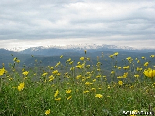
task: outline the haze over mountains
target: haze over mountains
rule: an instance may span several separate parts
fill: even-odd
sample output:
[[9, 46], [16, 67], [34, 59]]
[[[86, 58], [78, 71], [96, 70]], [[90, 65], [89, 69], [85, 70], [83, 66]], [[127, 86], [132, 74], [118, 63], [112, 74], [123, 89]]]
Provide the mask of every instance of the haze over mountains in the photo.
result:
[[[1, 49], [0, 50], [0, 64], [5, 63], [6, 65], [4, 66], [8, 66], [9, 63], [13, 63], [13, 58], [16, 57], [21, 60], [20, 65], [20, 66], [25, 65], [29, 66], [33, 66], [35, 58], [36, 59], [38, 59], [38, 61], [44, 61], [41, 63], [45, 66], [50, 65], [54, 65], [59, 61], [63, 62], [65, 63], [68, 58], [71, 58], [75, 60], [75, 61], [79, 61], [79, 59], [81, 56], [85, 56], [84, 51], [85, 50], [87, 50], [87, 54], [86, 55], [91, 58], [93, 63], [95, 64], [96, 62], [96, 58], [97, 56], [102, 57], [102, 51], [104, 55], [104, 59], [108, 59], [107, 60], [105, 64], [107, 65], [107, 68], [110, 63], [111, 59], [110, 61], [109, 55], [113, 54], [115, 52], [119, 52], [118, 58], [118, 62], [121, 62], [122, 59], [126, 59], [125, 58], [130, 56], [130, 57], [134, 58], [138, 57], [139, 58], [143, 56], [148, 57], [148, 59], [150, 59], [149, 55], [155, 54], [155, 49], [133, 49], [135, 48], [125, 46], [123, 47], [112, 45], [97, 45], [95, 44], [82, 46], [84, 45], [81, 44], [77, 45], [59, 46], [46, 46], [34, 47], [28, 48], [24, 50], [20, 50], [20, 48], [15, 48], [10, 51], [11, 50]], [[60, 55], [64, 55], [64, 59], [60, 59]], [[31, 55], [35, 56], [33, 57], [33, 59]]]

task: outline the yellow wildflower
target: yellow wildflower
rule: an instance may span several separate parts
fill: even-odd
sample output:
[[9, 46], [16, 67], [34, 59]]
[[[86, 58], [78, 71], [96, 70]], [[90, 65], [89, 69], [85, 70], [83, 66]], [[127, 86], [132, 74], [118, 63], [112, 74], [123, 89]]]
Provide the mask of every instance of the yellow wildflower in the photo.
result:
[[2, 76], [5, 72], [6, 71], [5, 68], [1, 68], [3, 69], [0, 69], [0, 76]]
[[18, 87], [19, 92], [20, 91], [24, 89], [24, 87], [25, 83], [23, 82], [24, 83], [20, 83]]
[[116, 72], [112, 71], [111, 70], [111, 74], [114, 74]]
[[148, 68], [150, 69], [144, 70], [144, 72], [143, 73], [148, 77], [152, 78], [155, 77], [155, 70]]
[[70, 58], [66, 61], [69, 62], [71, 61], [71, 58]]
[[94, 83], [86, 82], [85, 85], [90, 85]]
[[49, 81], [53, 81], [54, 80], [54, 76], [52, 75], [50, 76], [49, 77]]
[[60, 96], [59, 98], [55, 98], [56, 101], [60, 101], [61, 100]]
[[155, 55], [151, 55], [150, 57], [154, 58], [155, 56]]
[[120, 53], [117, 52], [112, 55], [116, 56]]
[[124, 69], [129, 69], [129, 66], [125, 66], [125, 67], [122, 68]]
[[135, 75], [133, 76], [138, 78], [139, 76], [140, 75]]
[[67, 90], [66, 91], [67, 94], [71, 93], [72, 90], [69, 89]]
[[57, 89], [54, 95], [54, 97], [57, 97], [59, 93], [59, 90]]
[[19, 61], [21, 60], [16, 60], [17, 63], [21, 62]]
[[67, 97], [67, 100], [71, 99], [72, 96], [68, 96], [70, 97]]
[[113, 58], [113, 55], [108, 56], [111, 58]]
[[129, 57], [125, 59], [129, 60], [127, 61], [131, 60], [131, 57]]
[[86, 58], [82, 57], [81, 56], [80, 60], [84, 60]]
[[49, 73], [45, 72], [47, 73], [43, 73], [42, 76], [45, 76]]
[[143, 68], [141, 68], [137, 67], [137, 71], [142, 71]]
[[132, 116], [136, 116], [136, 115], [138, 111], [139, 110], [133, 110], [131, 114], [129, 115]]
[[90, 91], [87, 90], [85, 91], [82, 92], [84, 93], [88, 93]]
[[63, 55], [61, 55], [60, 58], [63, 58]]
[[28, 75], [29, 71], [24, 71], [22, 74], [26, 76]]
[[147, 63], [144, 63], [144, 66], [148, 66], [149, 62], [145, 62]]
[[50, 109], [45, 111], [45, 115], [51, 114], [50, 113]]
[[116, 67], [119, 69], [121, 69], [121, 67]]
[[87, 51], [85, 49], [84, 53], [85, 51], [85, 55]]
[[56, 70], [51, 73], [53, 74], [57, 74], [58, 72], [58, 70]]
[[120, 85], [123, 85], [123, 82], [122, 81], [118, 81], [119, 86]]
[[100, 94], [96, 94], [95, 97], [100, 98], [102, 98], [104, 96]]
[[145, 59], [145, 57], [140, 57], [143, 59]]

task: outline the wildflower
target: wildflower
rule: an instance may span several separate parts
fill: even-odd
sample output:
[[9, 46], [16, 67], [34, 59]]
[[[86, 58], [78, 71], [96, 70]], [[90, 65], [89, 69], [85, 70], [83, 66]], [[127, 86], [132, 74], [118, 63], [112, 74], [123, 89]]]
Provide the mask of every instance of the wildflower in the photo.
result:
[[69, 65], [73, 64], [73, 61], [72, 61], [68, 63], [71, 64]]
[[57, 74], [58, 72], [58, 70], [56, 70], [51, 73], [53, 74]]
[[142, 71], [143, 68], [141, 68], [137, 67], [137, 71]]
[[16, 61], [17, 59], [17, 57], [14, 57], [13, 61]]
[[22, 74], [26, 76], [27, 76], [29, 72], [28, 71], [24, 71]]
[[146, 76], [151, 78], [155, 77], [155, 70], [148, 68], [150, 69], [144, 70], [143, 74], [144, 72], [144, 76], [145, 74]]
[[137, 64], [138, 63], [141, 61], [137, 60]]
[[57, 89], [54, 95], [54, 97], [57, 97], [59, 93], [59, 90]]
[[118, 81], [119, 86], [120, 85], [123, 85], [123, 82], [122, 81]]
[[84, 93], [88, 93], [90, 91], [87, 90], [85, 91], [82, 92]]
[[85, 51], [85, 55], [87, 51], [85, 49], [84, 53]]
[[148, 66], [149, 63], [147, 61], [144, 65], [144, 66]]
[[127, 61], [131, 60], [131, 57], [129, 57], [125, 59], [129, 60]]
[[93, 82], [97, 81], [95, 80], [97, 79], [93, 79]]
[[138, 78], [139, 76], [140, 75], [135, 75], [133, 76]]
[[155, 55], [151, 55], [150, 57], [154, 58], [155, 56]]
[[59, 61], [56, 65], [55, 67], [58, 67], [59, 66], [61, 62]]
[[121, 69], [121, 67], [116, 67], [119, 69]]
[[21, 60], [16, 60], [17, 63], [21, 62], [19, 61]]
[[78, 78], [82, 77], [81, 73], [80, 75], [78, 75], [77, 74], [76, 79], [80, 79]]
[[70, 58], [66, 61], [69, 62], [71, 61], [71, 58]]
[[76, 67], [72, 67], [69, 69], [73, 71], [75, 68]]
[[54, 80], [54, 76], [52, 75], [50, 76], [49, 77], [49, 81], [53, 81]]
[[111, 70], [111, 74], [114, 74], [116, 72], [112, 71]]
[[70, 97], [67, 97], [67, 100], [71, 99], [72, 96], [68, 96]]
[[6, 71], [5, 68], [1, 68], [3, 69], [0, 69], [0, 76], [2, 76], [5, 72]]
[[95, 97], [100, 98], [102, 98], [104, 96], [100, 94], [96, 94]]
[[124, 69], [129, 69], [129, 66], [125, 66], [125, 67], [122, 68]]
[[54, 67], [50, 67], [51, 70], [54, 70]]
[[86, 82], [85, 85], [90, 85], [94, 83]]
[[50, 109], [45, 111], [45, 115], [51, 114], [50, 113]]
[[60, 101], [61, 100], [60, 96], [59, 98], [55, 98], [56, 101]]
[[125, 79], [128, 75], [128, 72], [127, 72], [123, 74], [123, 76]]
[[97, 75], [96, 78], [100, 78], [101, 76], [102, 75]]
[[92, 88], [90, 89], [96, 91], [96, 89], [94, 88]]
[[140, 57], [143, 59], [145, 59], [145, 57]]
[[116, 56], [120, 53], [117, 52], [112, 55]]
[[82, 57], [81, 56], [80, 60], [84, 60], [86, 58]]
[[77, 65], [81, 64], [79, 63], [81, 62], [77, 62]]
[[88, 61], [90, 61], [90, 58], [87, 58]]
[[45, 72], [47, 73], [43, 73], [42, 76], [45, 76], [49, 73]]
[[61, 55], [60, 58], [63, 58], [63, 55]]
[[24, 83], [20, 83], [18, 87], [19, 92], [20, 91], [24, 89], [24, 87], [25, 83], [23, 82]]
[[108, 56], [111, 58], [113, 58], [113, 55]]
[[66, 91], [67, 94], [71, 93], [72, 90], [69, 89], [67, 90]]
[[108, 89], [110, 89], [110, 85], [108, 85]]

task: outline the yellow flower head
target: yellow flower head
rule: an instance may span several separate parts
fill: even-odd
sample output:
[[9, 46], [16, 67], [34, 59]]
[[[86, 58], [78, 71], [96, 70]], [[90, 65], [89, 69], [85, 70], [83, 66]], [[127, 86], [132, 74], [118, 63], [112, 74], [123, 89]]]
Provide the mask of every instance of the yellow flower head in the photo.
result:
[[45, 111], [45, 115], [51, 114], [50, 113], [50, 109]]
[[151, 78], [155, 77], [155, 70], [151, 69], [146, 69], [148, 70], [144, 70], [143, 74], [144, 72], [144, 76], [145, 75], [150, 78]]
[[49, 73], [45, 72], [47, 73], [43, 73], [42, 76], [45, 76]]
[[60, 58], [63, 58], [63, 55], [61, 55]]
[[116, 56], [120, 53], [117, 52], [112, 55]]
[[67, 100], [71, 99], [72, 96], [68, 96], [70, 97], [67, 97]]
[[2, 76], [5, 72], [6, 71], [5, 68], [1, 68], [3, 69], [0, 69], [0, 76]]
[[69, 89], [67, 90], [66, 91], [67, 94], [71, 93], [72, 90]]
[[56, 101], [60, 101], [61, 100], [60, 96], [59, 98], [55, 98]]
[[26, 76], [30, 73], [28, 71], [24, 71], [22, 74]]
[[144, 63], [144, 66], [148, 66], [149, 62], [145, 62], [147, 63]]
[[25, 83], [23, 82], [24, 83], [20, 83], [18, 87], [19, 92], [20, 91], [24, 89], [24, 87]]
[[81, 56], [80, 60], [84, 60], [86, 58], [82, 57]]
[[95, 97], [100, 98], [102, 98], [104, 96], [100, 94], [96, 94]]
[[122, 81], [118, 81], [119, 86], [120, 85], [123, 85], [123, 82]]
[[57, 89], [54, 95], [54, 97], [57, 97], [59, 93], [59, 90]]
[[155, 55], [151, 55], [150, 57], [154, 58], [155, 56]]

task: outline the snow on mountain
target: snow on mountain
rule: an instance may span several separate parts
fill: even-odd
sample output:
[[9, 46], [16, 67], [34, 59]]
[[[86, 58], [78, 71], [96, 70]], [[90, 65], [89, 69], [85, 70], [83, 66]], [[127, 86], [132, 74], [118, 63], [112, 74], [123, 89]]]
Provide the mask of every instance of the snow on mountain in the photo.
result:
[[72, 44], [74, 45], [59, 46], [54, 45], [40, 46], [36, 47], [24, 48], [20, 47], [8, 49], [7, 50], [11, 51], [22, 52], [26, 51], [29, 52], [35, 52], [44, 50], [57, 49], [64, 50], [68, 50], [70, 49], [78, 51], [83, 50], [126, 50], [130, 51], [135, 50], [152, 50], [148, 48], [149, 49], [138, 49], [131, 47], [127, 46], [123, 46], [109, 45], [104, 44], [100, 45], [92, 44]]

